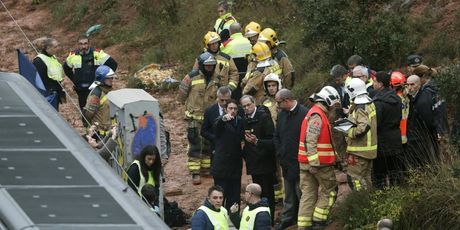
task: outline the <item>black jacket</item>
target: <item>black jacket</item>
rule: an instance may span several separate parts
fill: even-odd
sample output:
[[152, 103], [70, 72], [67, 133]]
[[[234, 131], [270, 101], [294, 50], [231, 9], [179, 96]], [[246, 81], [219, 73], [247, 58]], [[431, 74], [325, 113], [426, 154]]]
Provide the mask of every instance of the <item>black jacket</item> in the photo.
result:
[[[270, 230], [271, 228], [271, 218], [270, 213], [266, 212], [260, 212], [256, 215], [254, 223], [254, 230]], [[268, 201], [266, 198], [262, 198], [258, 203], [254, 204], [248, 204], [249, 210], [251, 211], [259, 207], [269, 207]], [[239, 229], [241, 220], [241, 217], [238, 212], [234, 212], [236, 213], [230, 213], [229, 215], [232, 222], [235, 226], [238, 230]]]
[[[63, 65], [63, 69], [65, 73], [69, 78], [73, 82], [76, 89], [87, 89], [94, 82], [95, 76], [95, 72], [98, 66], [94, 64], [94, 48], [90, 48], [87, 54], [82, 54], [80, 50], [75, 50], [74, 52], [82, 57], [82, 64], [81, 68], [75, 68], [74, 70], [68, 66], [66, 62]], [[114, 71], [116, 71], [118, 64], [112, 57], [109, 57], [104, 64], [110, 67]]]
[[275, 152], [275, 148], [273, 142], [274, 125], [269, 112], [262, 106], [258, 106], [253, 118], [244, 118], [244, 130], [248, 130], [258, 138], [257, 145], [245, 141], [243, 152], [243, 156], [246, 163], [247, 174], [252, 175], [258, 175], [274, 173], [276, 171]]
[[213, 126], [216, 120], [220, 115], [219, 109], [219, 105], [216, 103], [205, 109], [203, 123], [201, 127], [201, 136], [203, 137], [211, 143], [211, 151], [215, 149], [215, 136]]
[[242, 170], [242, 157], [241, 142], [243, 138], [243, 123], [242, 118], [238, 116], [234, 119], [230, 121], [223, 121], [221, 115], [216, 119], [214, 128], [215, 138], [215, 150], [211, 168], [211, 173], [214, 178], [233, 179], [237, 179], [241, 178]]
[[400, 128], [400, 123], [402, 115], [402, 106], [400, 97], [393, 90], [386, 88], [379, 91], [374, 91], [377, 93], [373, 98], [374, 103], [376, 108], [378, 147], [378, 153], [385, 155], [391, 155], [399, 153], [402, 149], [401, 135]]
[[437, 88], [432, 80], [431, 80], [425, 84], [415, 96], [410, 98], [411, 99], [410, 110], [408, 120], [408, 140], [418, 140], [423, 139], [423, 133], [430, 134], [433, 138], [437, 133], [442, 134], [448, 134], [447, 114], [445, 104], [439, 97]]
[[276, 128], [274, 134], [274, 141], [282, 169], [284, 178], [287, 180], [295, 182], [295, 181], [299, 180], [299, 172], [300, 174], [298, 159], [298, 152], [300, 132], [302, 122], [306, 115], [308, 111], [304, 106], [298, 103], [293, 111], [282, 111], [278, 113], [277, 120]]

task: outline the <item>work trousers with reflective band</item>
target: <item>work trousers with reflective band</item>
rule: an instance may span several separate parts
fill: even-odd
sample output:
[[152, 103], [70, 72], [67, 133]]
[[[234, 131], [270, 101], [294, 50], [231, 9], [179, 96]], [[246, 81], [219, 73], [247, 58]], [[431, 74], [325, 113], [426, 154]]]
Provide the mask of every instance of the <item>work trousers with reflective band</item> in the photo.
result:
[[334, 167], [330, 166], [322, 167], [318, 168], [318, 172], [312, 175], [308, 170], [302, 169], [301, 165], [300, 178], [300, 187], [302, 194], [299, 205], [298, 220], [297, 224], [299, 228], [306, 228], [312, 226], [312, 221], [319, 222], [323, 222], [327, 221], [331, 207], [334, 203], [336, 195], [336, 180], [334, 171]]
[[201, 127], [201, 122], [189, 121], [189, 125], [187, 129], [188, 149], [188, 167], [191, 174], [199, 174], [201, 169], [209, 169], [211, 165], [211, 157], [210, 144], [206, 139], [202, 138], [200, 133]]
[[372, 169], [372, 164], [373, 160], [367, 159], [350, 154], [347, 159], [348, 167], [347, 165], [348, 182], [351, 188], [356, 191], [371, 189], [372, 183], [371, 177]]

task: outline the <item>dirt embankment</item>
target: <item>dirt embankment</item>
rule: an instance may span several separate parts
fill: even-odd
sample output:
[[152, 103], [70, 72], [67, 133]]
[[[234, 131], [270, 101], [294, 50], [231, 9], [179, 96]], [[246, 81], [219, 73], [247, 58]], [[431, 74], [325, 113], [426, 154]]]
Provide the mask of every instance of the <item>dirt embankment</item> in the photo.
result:
[[[172, 151], [171, 156], [165, 166], [166, 181], [165, 186], [166, 191], [175, 191], [183, 194], [168, 197], [169, 200], [177, 201], [180, 207], [189, 215], [201, 204], [209, 187], [213, 182], [211, 178], [203, 178], [203, 184], [196, 186], [192, 185], [191, 178], [188, 172], [186, 162], [186, 153], [187, 145], [185, 133], [185, 124], [183, 118], [183, 105], [175, 100], [176, 92], [171, 91], [169, 92], [152, 94], [155, 98], [159, 99], [167, 128], [171, 132]], [[51, 13], [46, 6], [32, 6], [31, 0], [27, 1], [5, 0], [4, 3], [18, 24], [30, 40], [46, 35], [51, 36], [59, 40], [60, 44], [57, 57], [63, 62], [69, 51], [75, 48], [75, 40], [79, 33], [72, 31], [68, 31], [52, 24]], [[18, 72], [16, 49], [20, 49], [24, 52], [32, 59], [36, 54], [28, 43], [26, 39], [14, 22], [2, 7], [0, 10], [0, 71]], [[78, 103], [76, 95], [72, 88], [72, 84], [67, 78], [64, 83], [68, 98], [67, 103], [60, 106], [60, 113], [69, 123], [73, 127], [79, 132], [83, 133], [83, 128], [79, 112], [76, 106]], [[103, 49], [119, 61], [119, 78], [114, 85], [114, 89], [126, 88], [127, 70], [130, 63], [124, 63], [127, 57], [138, 54], [134, 53], [130, 54], [125, 53], [121, 54], [119, 50], [121, 45], [111, 47], [107, 47]], [[116, 58], [121, 55], [123, 55], [123, 58]]]

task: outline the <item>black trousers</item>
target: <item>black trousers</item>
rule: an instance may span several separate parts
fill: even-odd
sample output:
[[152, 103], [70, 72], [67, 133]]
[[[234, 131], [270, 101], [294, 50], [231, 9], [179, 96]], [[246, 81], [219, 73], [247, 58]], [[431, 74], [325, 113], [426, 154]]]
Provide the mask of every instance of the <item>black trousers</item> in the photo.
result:
[[[405, 171], [406, 171], [405, 167], [405, 163], [401, 152], [399, 152], [394, 154], [390, 155], [377, 154], [377, 158], [373, 162], [373, 181], [374, 187], [381, 189], [387, 185], [397, 185], [401, 183], [404, 179]], [[389, 180], [389, 184], [387, 182], [387, 177]]]
[[261, 197], [264, 197], [268, 199], [272, 221], [272, 226], [274, 222], [275, 200], [274, 190], [275, 178], [274, 172], [269, 174], [253, 175], [251, 175], [253, 183], [256, 183], [260, 185], [262, 189], [262, 192]]
[[223, 206], [229, 211], [231, 206], [235, 203], [240, 204], [241, 183], [241, 177], [238, 179], [218, 178], [214, 177], [214, 184], [217, 185], [221, 186], [224, 190], [224, 204]]
[[79, 103], [80, 109], [81, 110], [85, 107], [88, 95], [89, 95], [90, 91], [89, 89], [85, 88], [78, 89], [74, 88], [78, 96]]

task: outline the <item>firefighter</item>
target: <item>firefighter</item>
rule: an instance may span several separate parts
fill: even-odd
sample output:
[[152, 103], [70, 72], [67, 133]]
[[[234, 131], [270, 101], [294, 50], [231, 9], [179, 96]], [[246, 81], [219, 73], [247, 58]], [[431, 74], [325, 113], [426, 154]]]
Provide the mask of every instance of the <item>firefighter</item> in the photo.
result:
[[97, 131], [101, 138], [102, 137], [106, 136], [110, 130], [111, 126], [110, 115], [110, 109], [108, 101], [106, 96], [112, 89], [112, 84], [113, 80], [116, 76], [113, 70], [109, 67], [105, 65], [101, 65], [96, 69], [95, 74], [95, 80], [89, 88], [91, 90], [87, 99], [86, 105], [83, 110], [83, 114], [90, 124], [89, 127], [92, 125], [96, 125]]
[[281, 74], [281, 69], [277, 62], [271, 58], [271, 53], [270, 49], [266, 43], [259, 42], [252, 47], [252, 52], [256, 57], [257, 61], [256, 68], [248, 75], [244, 78], [242, 82], [244, 86], [242, 94], [248, 94], [254, 96], [257, 102], [261, 102], [262, 99], [265, 94], [263, 83], [265, 76], [271, 73]]
[[[219, 35], [215, 32], [210, 31], [205, 34], [203, 41], [204, 45], [204, 52], [208, 52], [213, 55], [217, 63], [215, 70], [221, 82], [221, 85], [228, 85], [233, 92], [236, 89], [239, 81], [239, 75], [238, 70], [233, 59], [229, 55], [222, 53], [220, 49], [221, 43], [221, 39]], [[194, 71], [199, 69], [198, 61], [198, 57], [193, 67]]]
[[180, 85], [180, 99], [184, 101], [186, 109], [185, 114], [185, 118], [188, 124], [187, 131], [187, 136], [189, 144], [188, 149], [188, 167], [191, 174], [192, 174], [193, 184], [201, 184], [200, 170], [203, 169], [203, 173], [207, 173], [209, 170], [211, 162], [210, 157], [211, 155], [209, 142], [205, 139], [201, 137], [200, 132], [203, 119], [204, 110], [216, 101], [217, 89], [222, 85], [224, 85], [223, 80], [218, 76], [219, 71], [218, 62], [212, 54], [208, 52], [205, 52], [198, 57], [199, 70], [193, 70], [185, 76]]
[[[262, 101], [262, 105], [268, 108], [270, 112], [272, 120], [276, 127], [276, 123], [278, 111], [278, 104], [275, 99], [275, 96], [278, 91], [282, 89], [282, 84], [280, 79], [278, 75], [274, 73], [270, 73], [264, 78], [264, 82], [265, 96]], [[278, 159], [276, 159], [276, 177], [274, 186], [275, 196], [275, 200], [280, 203], [283, 199], [284, 195], [282, 188], [282, 176], [280, 164]]]
[[295, 72], [291, 62], [288, 57], [286, 53], [282, 50], [278, 48], [280, 41], [278, 40], [276, 32], [270, 28], [264, 28], [259, 35], [258, 42], [264, 42], [270, 47], [273, 59], [276, 60], [281, 68], [281, 72], [280, 77], [282, 81], [284, 87], [290, 89], [294, 86], [295, 80]]
[[299, 206], [298, 219], [297, 224], [299, 229], [315, 229], [326, 226], [326, 222], [328, 218], [330, 210], [335, 200], [337, 183], [336, 184], [335, 171], [336, 155], [332, 146], [331, 133], [331, 126], [328, 119], [328, 113], [335, 109], [335, 104], [340, 104], [340, 97], [337, 91], [331, 86], [325, 86], [318, 94], [313, 94], [310, 98], [315, 104], [309, 111], [302, 122], [299, 141], [299, 147], [298, 158], [300, 169], [300, 186], [302, 193]]
[[351, 188], [358, 191], [365, 189], [370, 189], [372, 185], [371, 179], [372, 165], [372, 161], [377, 157], [377, 123], [375, 106], [371, 98], [369, 98], [365, 83], [360, 78], [353, 78], [346, 87], [347, 92], [350, 96], [351, 102], [348, 119], [356, 125], [352, 127], [347, 131], [347, 151], [348, 155], [347, 164], [347, 172]]
[[396, 94], [400, 97], [402, 104], [402, 115], [400, 123], [401, 138], [403, 146], [408, 143], [407, 142], [407, 121], [409, 113], [410, 100], [406, 93], [403, 91], [405, 90], [406, 78], [404, 74], [400, 72], [394, 70], [391, 74], [391, 78], [390, 82], [391, 86], [396, 92]]
[[[252, 21], [246, 26], [244, 31], [244, 35], [250, 42], [253, 47], [256, 43], [257, 43], [261, 30], [261, 26], [257, 23]], [[248, 64], [246, 73], [245, 77], [250, 74], [255, 67], [257, 63], [256, 58], [254, 54], [250, 53], [247, 57]]]

